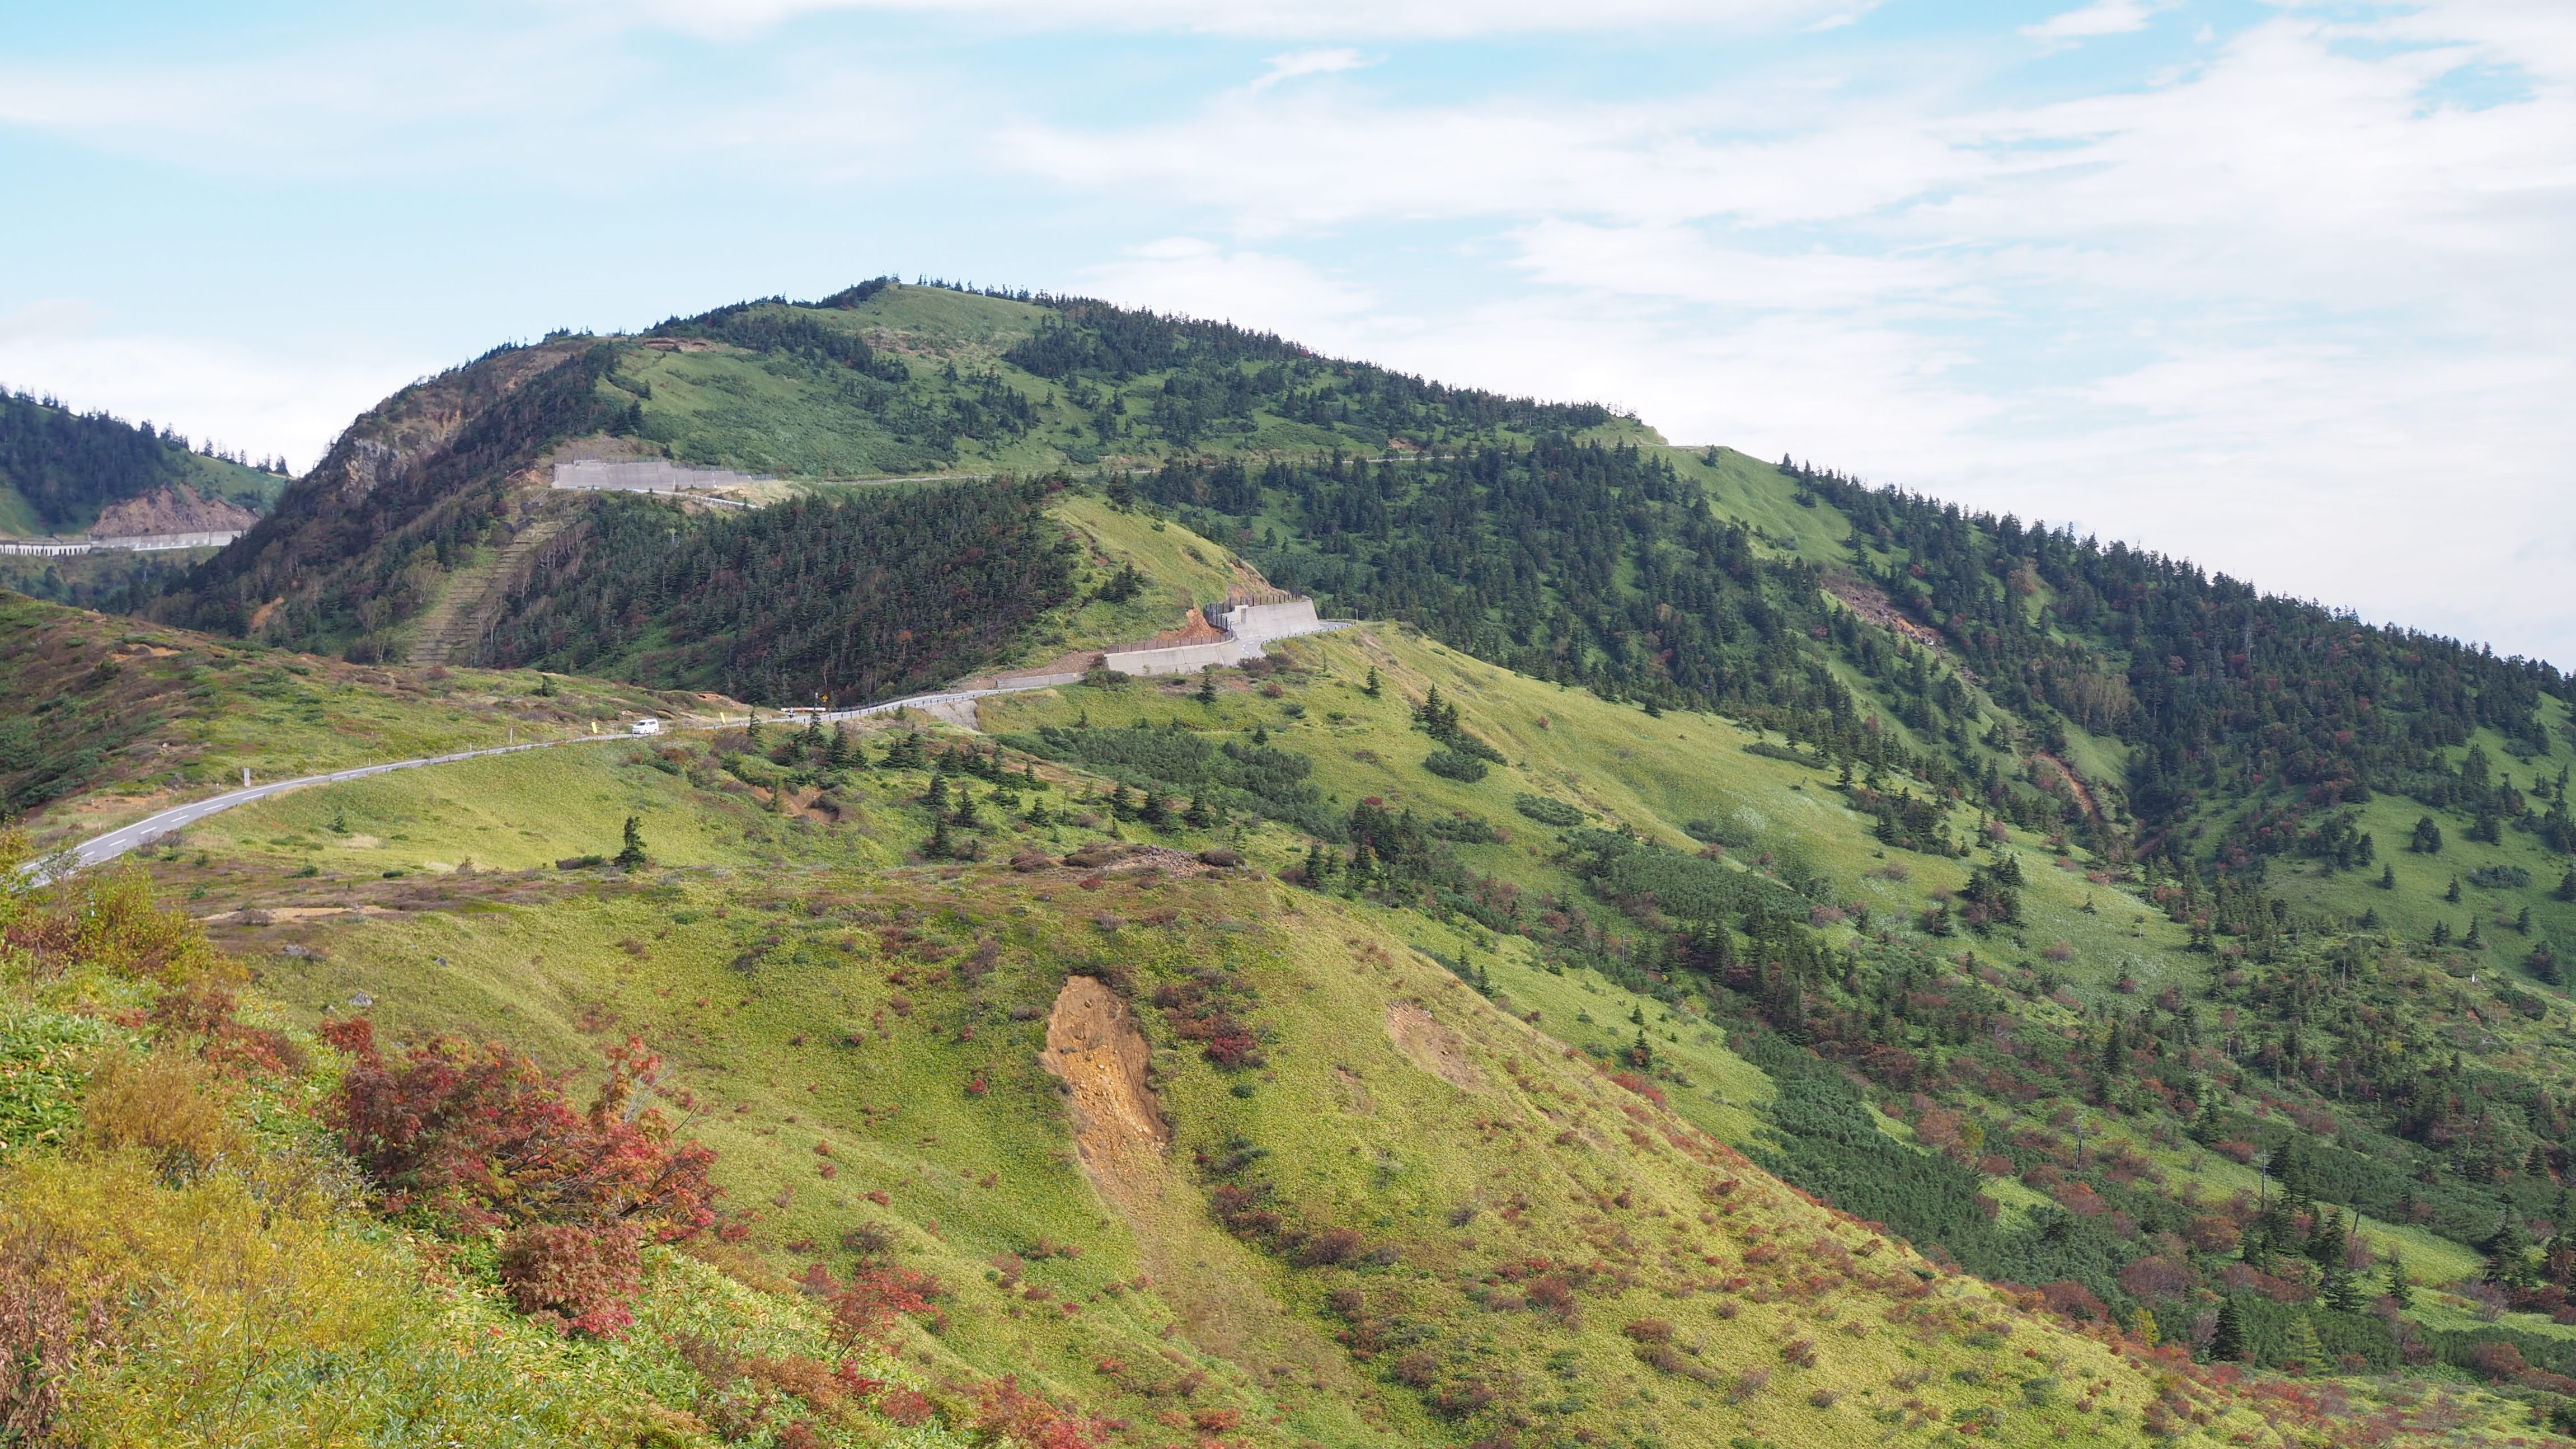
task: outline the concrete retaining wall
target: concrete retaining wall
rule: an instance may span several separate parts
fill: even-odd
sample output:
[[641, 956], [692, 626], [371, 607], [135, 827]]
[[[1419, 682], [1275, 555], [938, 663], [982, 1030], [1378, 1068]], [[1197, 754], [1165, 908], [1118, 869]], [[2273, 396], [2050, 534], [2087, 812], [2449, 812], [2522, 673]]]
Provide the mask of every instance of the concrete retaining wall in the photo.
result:
[[1312, 600], [1301, 598], [1278, 604], [1247, 604], [1231, 610], [1212, 608], [1205, 613], [1210, 623], [1229, 632], [1241, 640], [1258, 641], [1290, 637], [1318, 632], [1320, 625]]
[[1110, 669], [1133, 675], [1153, 675], [1194, 673], [1210, 665], [1234, 666], [1263, 654], [1258, 642], [1239, 638], [1222, 642], [1157, 649], [1104, 653], [1104, 664]]
[[101, 552], [129, 552], [164, 551], [228, 545], [241, 536], [241, 530], [149, 535], [108, 536], [77, 539], [0, 540], [0, 553], [59, 557]]

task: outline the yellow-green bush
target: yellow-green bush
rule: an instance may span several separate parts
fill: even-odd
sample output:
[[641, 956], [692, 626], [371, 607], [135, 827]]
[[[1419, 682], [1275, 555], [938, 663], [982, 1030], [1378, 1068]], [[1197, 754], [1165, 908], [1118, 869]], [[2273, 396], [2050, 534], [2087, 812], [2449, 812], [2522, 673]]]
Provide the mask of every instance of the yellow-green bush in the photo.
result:
[[604, 1401], [568, 1376], [545, 1343], [471, 1304], [445, 1304], [423, 1288], [418, 1267], [397, 1243], [368, 1240], [321, 1211], [261, 1200], [236, 1178], [212, 1174], [175, 1188], [164, 1181], [151, 1154], [128, 1150], [80, 1159], [29, 1153], [0, 1171], [0, 1265], [65, 1299], [79, 1334], [61, 1397], [59, 1436], [73, 1444], [234, 1446], [381, 1443], [573, 1444], [630, 1442], [646, 1416], [640, 1406]]

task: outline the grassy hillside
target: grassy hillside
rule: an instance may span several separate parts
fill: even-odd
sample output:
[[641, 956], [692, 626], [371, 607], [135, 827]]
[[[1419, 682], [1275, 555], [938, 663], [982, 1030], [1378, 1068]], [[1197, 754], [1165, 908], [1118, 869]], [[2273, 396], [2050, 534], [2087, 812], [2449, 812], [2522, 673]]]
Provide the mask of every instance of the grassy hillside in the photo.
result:
[[[2014, 1032], [2086, 1031], [2162, 985], [2208, 989], [2188, 932], [2016, 831], [2002, 847], [2027, 862], [2018, 931], [1936, 941], [1910, 922], [1960, 889], [1972, 865], [1886, 847], [1833, 770], [1725, 719], [1642, 709], [1498, 670], [1397, 626], [1292, 644], [1278, 669], [1221, 673], [1209, 701], [1188, 681], [1082, 686], [988, 705], [984, 741], [936, 728], [910, 764], [911, 721], [879, 722], [840, 754], [772, 727], [578, 747], [300, 792], [210, 820], [151, 854], [149, 872], [252, 975], [247, 1022], [284, 1031], [314, 1065], [298, 1092], [244, 1079], [259, 1131], [309, 1143], [346, 1061], [306, 1033], [354, 1011], [388, 1044], [452, 1033], [504, 1042], [590, 1091], [604, 1050], [634, 1033], [665, 1058], [654, 1093], [709, 1148], [731, 1238], [644, 1254], [632, 1325], [613, 1340], [554, 1339], [512, 1311], [491, 1248], [413, 1215], [388, 1239], [356, 1199], [265, 1230], [243, 1220], [201, 1251], [346, 1241], [345, 1289], [389, 1304], [361, 1335], [292, 1351], [386, 1363], [425, 1322], [486, 1324], [450, 1374], [525, 1423], [648, 1426], [666, 1442], [855, 1443], [1001, 1435], [1000, 1380], [1106, 1421], [1046, 1430], [1132, 1443], [1807, 1443], [1838, 1435], [2125, 1440], [2150, 1427], [2262, 1443], [2309, 1435], [2528, 1436], [2533, 1410], [2437, 1355], [2395, 1378], [2292, 1387], [2193, 1359], [2189, 1306], [2122, 1298], [2117, 1328], [2036, 1274], [1998, 1288], [1918, 1255], [2043, 1243], [2078, 1182], [2126, 1192], [2142, 1258], [2159, 1255], [2155, 1194], [2223, 1204], [2246, 1169], [2174, 1135], [2146, 1101], [2087, 1104], [2089, 1160], [2054, 1180], [1957, 1163], [1955, 1112], [2007, 1152], [2054, 1120], [2046, 1096], [1977, 1101], [1958, 1045], [1926, 1100], [1813, 1075], [1761, 991], [1671, 955], [1689, 898], [1646, 904], [1597, 873], [1584, 828], [1532, 819], [1523, 802], [1556, 801], [1753, 893], [1837, 904], [1803, 925], [1847, 974], [1811, 986], [1813, 1038], [1841, 1062], [1827, 1001], [1911, 971], [1916, 997], [1987, 990]], [[2454, 1241], [2371, 1217], [2364, 1241], [2406, 1251], [2422, 1342], [2516, 1342], [2538, 1364], [2555, 1325], [2518, 1314], [2493, 1327], [2430, 1287], [2476, 1268]], [[136, 1360], [95, 1356], [65, 1413], [146, 1440], [206, 1409], [132, 1392]], [[1995, 1231], [1971, 1244], [1905, 1194], [1855, 1195], [1851, 1153], [1890, 1181], [1964, 1171], [2000, 1208]], [[857, 1342], [788, 1285], [820, 1268], [832, 1285], [937, 1282], [941, 1292]], [[149, 1010], [158, 990], [105, 969], [11, 977], [24, 1013]], [[49, 1153], [110, 1162], [113, 1132], [91, 1128], [14, 1158], [38, 1214], [91, 1212]], [[1504, 757], [1475, 782], [1434, 775], [1419, 709], [1435, 689], [1459, 711], [1443, 732]], [[793, 1394], [793, 1372], [742, 1368], [757, 1353], [914, 1387]], [[1429, 858], [1405, 857], [1362, 806], [1459, 823]], [[231, 1166], [174, 1175], [169, 1212], [212, 1224]], [[1140, 1030], [1135, 1079], [1086, 1073], [1123, 1012]], [[453, 722], [474, 674], [375, 706]], [[1111, 510], [1095, 518], [1105, 550], [1132, 527], [1151, 545], [1215, 546]], [[612, 853], [633, 816], [652, 864], [626, 872], [556, 862]], [[1140, 790], [1219, 810], [1204, 827], [1149, 822]], [[2272, 1320], [2258, 1291], [2245, 1309], [2263, 1333], [2341, 1321], [2320, 1304]], [[1298, 883], [1320, 849], [1304, 812], [1343, 865], [1323, 890]], [[388, 1415], [425, 1392], [409, 1368], [380, 1375]], [[45, 1091], [101, 1091], [95, 1048]], [[2224, 1258], [2184, 1245], [2180, 1262], [2221, 1292]], [[1135, 738], [1244, 747], [1239, 775], [1211, 756]], [[82, 617], [25, 604], [62, 650]], [[300, 1391], [261, 1402], [268, 1421], [310, 1412]], [[2151, 1302], [2169, 1345], [2152, 1351], [2136, 1309]], [[1358, 850], [1372, 829], [1391, 846], [1368, 877]], [[555, 700], [616, 697], [565, 681]]]
[[596, 681], [477, 671], [400, 672], [351, 665], [0, 594], [0, 702], [0, 781], [8, 807], [47, 845], [104, 831], [177, 802], [233, 787], [246, 767], [261, 781], [523, 740], [586, 734], [595, 724], [708, 703], [660, 700], [646, 692]]
[[[260, 959], [259, 989], [308, 1022], [362, 997], [384, 1038], [494, 1031], [564, 1068], [595, 1060], [596, 1043], [640, 1031], [672, 1058], [662, 1095], [686, 1104], [771, 1271], [841, 1270], [851, 1241], [888, 1241], [905, 1267], [943, 1280], [938, 1334], [903, 1336], [927, 1379], [1001, 1375], [1116, 1416], [1134, 1441], [1457, 1443], [1519, 1418], [1542, 1440], [1646, 1435], [1677, 1444], [1753, 1435], [1800, 1443], [1842, 1424], [1988, 1424], [2009, 1442], [2135, 1420], [2157, 1388], [2129, 1362], [1782, 1191], [1739, 1157], [1481, 997], [1411, 946], [1394, 916], [1168, 856], [1097, 867], [854, 868], [811, 847], [750, 874], [694, 867], [665, 799], [650, 839], [673, 839], [671, 867], [567, 890], [541, 875], [486, 869], [377, 912], [219, 914], [219, 937]], [[1090, 1142], [1037, 1057], [1056, 1003], [1073, 977], [1106, 982], [1145, 1024], [1154, 1097], [1174, 1139], [1167, 1156]], [[414, 811], [531, 822], [560, 818], [570, 797], [455, 774]], [[382, 827], [403, 804], [317, 792], [262, 806], [231, 828], [326, 833], [321, 811]], [[1209, 987], [1260, 1046], [1228, 1068], [1200, 1049]], [[919, 772], [875, 772], [846, 789], [882, 824], [921, 790]], [[342, 897], [407, 887], [336, 879], [350, 854], [319, 854]], [[209, 828], [185, 849], [255, 860]]]
[[1058, 466], [1132, 466], [1174, 456], [1397, 451], [1572, 430], [1650, 439], [1640, 424], [1596, 407], [1557, 407], [1425, 383], [1361, 363], [1321, 358], [1275, 337], [1073, 299], [1005, 297], [886, 280], [813, 304], [753, 303], [662, 324], [607, 379], [617, 406], [634, 408], [631, 432], [683, 460], [818, 479], [984, 469], [1039, 471]]

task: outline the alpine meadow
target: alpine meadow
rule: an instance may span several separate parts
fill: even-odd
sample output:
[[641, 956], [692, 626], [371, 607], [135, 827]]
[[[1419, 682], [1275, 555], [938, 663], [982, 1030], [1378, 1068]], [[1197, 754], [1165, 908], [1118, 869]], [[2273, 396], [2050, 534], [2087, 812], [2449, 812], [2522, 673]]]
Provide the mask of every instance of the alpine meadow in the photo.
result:
[[0, 1444], [413, 1445], [1794, 1449], [1817, 1445], [2528, 1445], [2576, 1435], [2576, 684], [2552, 665], [2336, 612], [2142, 548], [1662, 434], [1621, 410], [1455, 388], [1247, 329], [1071, 297], [879, 278], [812, 302], [747, 301], [640, 331], [507, 345], [383, 399], [301, 476], [23, 395], [0, 396], [0, 526], [28, 541], [239, 534], [168, 551], [11, 558], [0, 630]]

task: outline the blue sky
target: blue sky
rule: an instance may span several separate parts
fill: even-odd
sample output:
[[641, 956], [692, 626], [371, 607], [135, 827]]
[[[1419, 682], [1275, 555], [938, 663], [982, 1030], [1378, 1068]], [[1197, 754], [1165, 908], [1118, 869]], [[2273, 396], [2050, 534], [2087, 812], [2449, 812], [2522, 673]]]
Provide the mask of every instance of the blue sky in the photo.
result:
[[2576, 8], [2558, 0], [2306, 5], [2140, 0], [1979, 5], [1908, 0], [1323, 0], [1226, 6], [1182, 0], [474, 0], [432, 8], [256, 1], [225, 6], [15, 4], [0, 42], [0, 381], [307, 464], [354, 412], [410, 378], [556, 326], [624, 328], [751, 295], [813, 296], [885, 271], [1087, 293], [1241, 321], [1448, 380], [1629, 406], [1678, 442], [1723, 442], [2143, 542], [2295, 594], [2576, 664]]

